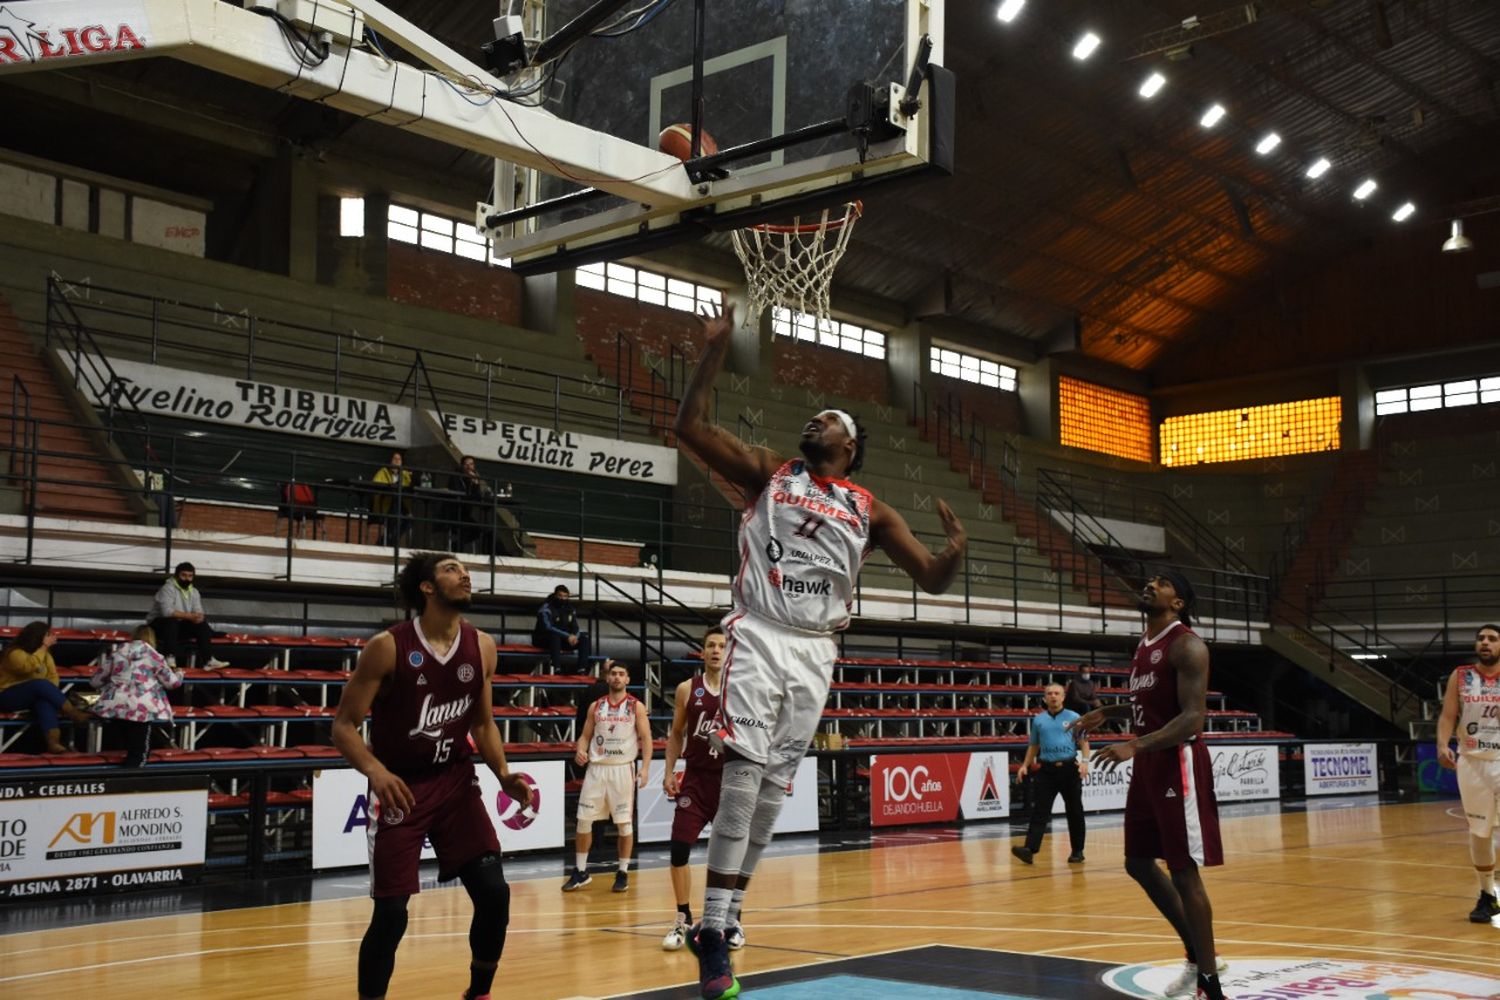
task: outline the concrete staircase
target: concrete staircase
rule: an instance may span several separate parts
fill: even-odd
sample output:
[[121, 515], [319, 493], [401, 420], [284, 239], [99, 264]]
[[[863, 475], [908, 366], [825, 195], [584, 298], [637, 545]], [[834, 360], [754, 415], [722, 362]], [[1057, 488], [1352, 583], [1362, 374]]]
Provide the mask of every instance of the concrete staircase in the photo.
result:
[[1402, 731], [1409, 732], [1421, 724], [1430, 711], [1417, 694], [1400, 689], [1394, 682], [1366, 663], [1353, 658], [1307, 630], [1287, 622], [1276, 622], [1261, 632], [1261, 643], [1335, 688]]
[[0, 372], [7, 375], [3, 388], [5, 401], [0, 410], [0, 441], [9, 446], [13, 424], [20, 439], [20, 415], [11, 413], [12, 374], [20, 377], [30, 395], [30, 414], [39, 424], [36, 511], [41, 516], [122, 523], [139, 523], [139, 512], [132, 496], [120, 487], [121, 472], [98, 444], [95, 434], [86, 428], [93, 415], [80, 413], [71, 387], [61, 383], [57, 372], [23, 327], [4, 296], [0, 294]]

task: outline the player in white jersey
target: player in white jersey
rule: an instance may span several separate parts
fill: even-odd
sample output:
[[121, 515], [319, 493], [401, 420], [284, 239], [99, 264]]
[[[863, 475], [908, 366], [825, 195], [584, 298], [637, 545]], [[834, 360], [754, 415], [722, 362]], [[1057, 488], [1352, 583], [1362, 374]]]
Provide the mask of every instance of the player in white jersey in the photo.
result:
[[827, 409], [808, 420], [800, 441], [801, 458], [786, 460], [764, 449], [750, 447], [708, 420], [708, 400], [729, 348], [733, 309], [722, 315], [703, 316], [704, 348], [679, 410], [675, 430], [680, 442], [741, 491], [747, 501], [740, 528], [741, 566], [734, 586], [735, 608], [722, 622], [728, 637], [723, 667], [720, 740], [725, 754], [720, 800], [709, 841], [707, 889], [701, 926], [688, 942], [699, 953], [701, 995], [708, 1000], [721, 1000], [738, 995], [723, 931], [736, 920], [743, 891], [766, 845], [796, 770], [818, 726], [830, 686], [837, 650], [834, 633], [848, 625], [858, 571], [865, 557], [877, 545], [925, 591], [940, 594], [950, 586], [962, 564], [967, 540], [961, 523], [943, 501], [937, 505], [948, 544], [935, 556], [913, 534], [900, 514], [846, 478], [862, 465], [865, 436], [849, 413]]
[[[1477, 663], [1457, 669], [1450, 675], [1437, 728], [1437, 746], [1440, 764], [1457, 770], [1462, 804], [1469, 824], [1471, 856], [1479, 882], [1480, 896], [1469, 918], [1472, 923], [1489, 923], [1500, 911], [1496, 893], [1494, 832], [1500, 824], [1500, 625], [1486, 624], [1477, 630], [1475, 646]], [[1457, 729], [1458, 755], [1449, 745]]]
[[[625, 892], [628, 888], [628, 869], [633, 839], [633, 813], [636, 789], [646, 784], [653, 747], [646, 707], [627, 692], [629, 669], [622, 664], [606, 661], [604, 677], [610, 691], [592, 704], [576, 745], [575, 762], [587, 766], [577, 809], [576, 866], [562, 887], [564, 892], [573, 892], [592, 882], [586, 868], [593, 837], [593, 822], [611, 817], [618, 834], [618, 865], [613, 892]], [[635, 767], [638, 756], [642, 759], [638, 774]]]

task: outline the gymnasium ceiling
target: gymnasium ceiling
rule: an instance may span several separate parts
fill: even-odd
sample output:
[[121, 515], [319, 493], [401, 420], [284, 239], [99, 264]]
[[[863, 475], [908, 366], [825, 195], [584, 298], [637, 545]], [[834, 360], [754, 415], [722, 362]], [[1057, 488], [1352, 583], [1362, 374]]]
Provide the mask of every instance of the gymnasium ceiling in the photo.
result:
[[[1405, 228], [1422, 227], [1439, 242], [1451, 207], [1500, 194], [1500, 0], [1262, 0], [1250, 6], [1222, 0], [1030, 0], [1013, 24], [996, 21], [997, 0], [947, 0], [947, 64], [959, 75], [958, 164], [956, 176], [870, 195], [837, 284], [915, 315], [942, 316], [969, 335], [1043, 352], [1072, 349], [1131, 369], [1150, 370], [1173, 347], [1212, 332], [1286, 283], [1350, 252], [1399, 237], [1390, 212], [1408, 198], [1420, 208]], [[200, 173], [197, 194], [254, 183], [253, 156], [289, 146], [327, 159], [370, 163], [423, 179], [423, 196], [465, 206], [488, 192], [490, 164], [481, 157], [232, 81], [170, 61], [153, 60], [72, 72], [67, 80], [0, 84], [0, 95], [15, 109], [10, 86], [24, 86], [33, 115], [52, 115], [62, 100], [89, 107], [107, 136], [126, 94], [135, 110], [179, 131], [171, 148], [139, 142], [114, 146], [117, 169], [154, 183], [186, 162], [216, 163]], [[464, 53], [487, 36], [497, 0], [390, 0], [389, 6]], [[197, 148], [180, 133], [194, 129], [238, 144], [244, 159]], [[1106, 40], [1088, 63], [1073, 61], [1069, 50], [1086, 27]], [[1137, 97], [1136, 87], [1155, 68], [1171, 80], [1153, 101]], [[1215, 99], [1230, 111], [1218, 128], [1204, 130], [1197, 119]], [[1349, 195], [1359, 177], [1376, 176], [1379, 192], [1363, 205]], [[64, 140], [38, 133], [30, 152], [62, 156]], [[1253, 151], [1258, 138], [1273, 128], [1285, 141], [1268, 157]], [[1334, 164], [1320, 181], [1304, 177], [1305, 164], [1321, 154]], [[116, 114], [103, 115], [108, 92], [116, 94]], [[1201, 19], [1196, 30], [1178, 27], [1192, 15]]]

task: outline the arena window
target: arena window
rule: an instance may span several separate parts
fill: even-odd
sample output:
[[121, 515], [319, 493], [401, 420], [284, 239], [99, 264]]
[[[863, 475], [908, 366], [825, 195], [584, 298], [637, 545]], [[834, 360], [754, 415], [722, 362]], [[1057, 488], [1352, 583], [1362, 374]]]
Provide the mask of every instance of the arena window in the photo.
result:
[[1162, 423], [1160, 431], [1161, 461], [1163, 465], [1182, 465], [1246, 460], [1337, 449], [1340, 445], [1341, 398], [1334, 396], [1228, 410], [1206, 412], [1169, 418]]
[[1146, 397], [1067, 377], [1061, 376], [1058, 383], [1059, 397], [1060, 443], [1138, 461], [1152, 461], [1152, 436], [1150, 404]]
[[471, 222], [453, 219], [393, 203], [389, 206], [387, 234], [390, 240], [419, 245], [424, 248], [508, 268], [511, 259], [496, 257], [488, 242], [474, 228]]
[[1500, 375], [1447, 382], [1378, 390], [1375, 395], [1377, 416], [1495, 403], [1500, 402]]
[[854, 324], [834, 320], [820, 321], [814, 316], [780, 307], [772, 309], [772, 335], [794, 338], [799, 341], [814, 343], [881, 360], [886, 357], [886, 338], [884, 333]]
[[945, 347], [932, 346], [930, 350], [930, 371], [940, 375], [1010, 392], [1017, 392], [1017, 369], [995, 361]]
[[723, 294], [721, 290], [636, 267], [612, 262], [584, 265], [576, 270], [576, 279], [578, 286], [607, 292], [647, 303], [695, 313], [708, 306], [723, 307]]

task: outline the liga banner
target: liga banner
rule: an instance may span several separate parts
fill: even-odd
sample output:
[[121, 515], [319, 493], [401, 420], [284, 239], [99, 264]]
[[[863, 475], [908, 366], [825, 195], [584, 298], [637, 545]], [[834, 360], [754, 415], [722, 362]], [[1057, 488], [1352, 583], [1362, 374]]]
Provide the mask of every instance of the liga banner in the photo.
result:
[[[504, 852], [559, 848], [563, 843], [564, 762], [558, 761], [513, 762], [512, 770], [524, 776], [532, 790], [532, 805], [524, 810], [499, 788], [499, 782], [487, 766], [477, 766], [481, 797]], [[368, 821], [367, 778], [351, 767], [315, 771], [313, 778], [313, 810], [312, 865], [315, 870], [368, 864]], [[436, 857], [429, 842], [424, 844], [421, 860], [431, 860]]]
[[[815, 758], [805, 756], [799, 763], [790, 794], [786, 799], [773, 827], [773, 834], [811, 832], [819, 829], [819, 793], [817, 763]], [[665, 759], [657, 757], [652, 760], [647, 786], [637, 792], [636, 834], [639, 843], [664, 842], [670, 840], [672, 823], [678, 800], [667, 797], [662, 787]], [[700, 840], [706, 840], [712, 827], [710, 822], [701, 833]]]
[[1303, 752], [1305, 787], [1307, 796], [1378, 791], [1378, 775], [1376, 757], [1376, 745], [1372, 743], [1309, 744], [1304, 745]]
[[76, 368], [71, 353], [58, 348], [57, 356], [64, 366], [78, 376], [81, 388], [97, 408], [132, 404], [142, 412], [330, 440], [408, 446], [411, 438], [411, 411], [409, 407], [310, 389], [303, 389], [110, 358], [107, 362], [121, 381], [111, 390], [100, 378], [100, 372], [88, 365]]
[[677, 449], [519, 423], [428, 411], [460, 451], [488, 460], [634, 481], [676, 485], [678, 477], [678, 454]]
[[[1082, 785], [1082, 798], [1085, 812], [1118, 811], [1124, 809], [1134, 764], [1134, 759], [1123, 762], [1110, 772], [1099, 766], [1092, 766]], [[1064, 804], [1061, 796], [1057, 796], [1054, 801], [1052, 811], [1054, 815], [1064, 814]], [[1026, 781], [1030, 782], [1034, 775], [1029, 775]]]
[[206, 849], [208, 777], [203, 775], [172, 775], [59, 780], [38, 779], [0, 785], [0, 898], [29, 898], [179, 884], [201, 871]]

